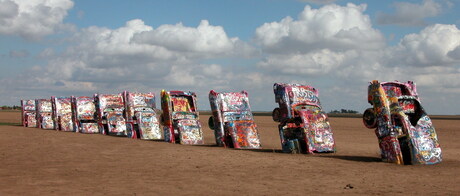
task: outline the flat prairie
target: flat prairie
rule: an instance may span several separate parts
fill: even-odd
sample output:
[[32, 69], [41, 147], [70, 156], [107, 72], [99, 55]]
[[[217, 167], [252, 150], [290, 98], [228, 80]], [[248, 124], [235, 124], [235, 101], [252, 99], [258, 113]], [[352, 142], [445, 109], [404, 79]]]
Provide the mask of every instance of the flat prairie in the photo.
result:
[[331, 117], [330, 121], [336, 142], [337, 152], [332, 154], [290, 154], [280, 153], [280, 141], [276, 123], [268, 116], [256, 116], [255, 120], [259, 130], [263, 149], [259, 150], [239, 150], [216, 147], [213, 133], [207, 125], [208, 115], [200, 115], [206, 144], [202, 146], [188, 146], [157, 141], [147, 141], [95, 134], [86, 134], [20, 127], [20, 112], [0, 112], [0, 195], [286, 195], [353, 194], [366, 195], [459, 195], [460, 188], [460, 120], [433, 120], [443, 152], [443, 162], [436, 165], [397, 165], [381, 161], [377, 141], [374, 131], [364, 127], [361, 118]]

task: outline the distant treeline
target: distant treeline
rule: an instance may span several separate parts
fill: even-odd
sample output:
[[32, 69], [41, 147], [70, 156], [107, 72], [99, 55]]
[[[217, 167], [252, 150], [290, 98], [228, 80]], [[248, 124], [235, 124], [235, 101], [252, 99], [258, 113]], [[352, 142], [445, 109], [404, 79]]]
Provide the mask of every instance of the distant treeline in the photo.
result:
[[1, 110], [21, 110], [21, 107], [19, 106], [9, 106], [3, 105], [5, 106], [1, 106], [0, 109]]
[[342, 109], [340, 110], [333, 110], [328, 113], [335, 114], [357, 114], [360, 112], [353, 110]]

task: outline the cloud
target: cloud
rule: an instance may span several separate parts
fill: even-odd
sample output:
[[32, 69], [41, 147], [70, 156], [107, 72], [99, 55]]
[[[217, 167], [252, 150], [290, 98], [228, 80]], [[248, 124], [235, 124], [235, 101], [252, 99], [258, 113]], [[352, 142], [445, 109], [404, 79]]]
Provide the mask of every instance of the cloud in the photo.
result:
[[254, 53], [250, 46], [241, 41], [237, 38], [229, 38], [221, 26], [211, 26], [207, 20], [202, 20], [197, 28], [191, 27], [186, 27], [181, 23], [174, 25], [162, 25], [154, 30], [144, 32], [135, 36], [133, 40], [136, 43], [140, 43], [162, 47], [170, 51], [178, 52], [189, 57], [206, 58], [210, 58], [215, 55], [224, 56], [230, 56], [235, 54], [242, 55], [248, 53]]
[[9, 57], [14, 58], [22, 58], [27, 57], [29, 56], [29, 52], [26, 50], [11, 50], [9, 53]]
[[329, 4], [334, 2], [338, 0], [299, 0], [297, 1], [303, 2], [317, 4]]
[[62, 22], [67, 13], [67, 11], [73, 7], [73, 2], [70, 0], [52, 0], [54, 1], [44, 0], [25, 1], [17, 0], [0, 0], [0, 33], [8, 35], [18, 35], [28, 40], [36, 40], [40, 39], [44, 36], [52, 34], [58, 29], [64, 26]]
[[374, 49], [381, 48], [384, 44], [384, 36], [377, 30], [372, 28], [371, 22], [369, 16], [363, 14], [366, 8], [366, 4], [356, 5], [350, 3], [345, 6], [341, 6], [333, 4], [324, 6], [318, 9], [313, 9], [309, 6], [306, 6], [302, 13], [300, 13], [297, 20], [287, 17], [278, 22], [266, 23], [256, 29], [255, 41], [261, 46], [264, 51], [271, 53], [279, 53], [284, 52], [286, 53], [299, 52], [303, 53], [315, 50], [330, 49], [337, 51], [342, 51], [350, 49]]
[[[256, 29], [255, 36], [255, 40], [268, 55], [262, 61], [257, 64], [260, 69], [272, 74], [277, 74], [281, 73], [291, 75], [312, 75], [319, 76], [333, 73], [336, 74], [342, 69], [346, 70], [346, 66], [355, 66], [364, 62], [370, 61], [369, 55], [373, 57], [379, 57], [373, 51], [381, 50], [385, 45], [383, 35], [377, 30], [373, 28], [369, 16], [363, 14], [367, 5], [360, 5], [348, 4], [345, 6], [341, 6], [333, 4], [324, 6], [318, 9], [312, 9], [309, 5], [299, 14], [298, 20], [287, 17], [278, 22], [266, 23]], [[365, 53], [367, 56], [356, 55]]]
[[437, 113], [443, 113], [447, 112], [456, 114], [459, 112], [453, 110], [452, 105], [456, 105], [455, 101], [456, 97], [460, 96], [460, 91], [458, 87], [460, 83], [460, 31], [455, 25], [437, 24], [426, 27], [418, 33], [409, 34], [403, 37], [397, 45], [385, 49], [385, 53], [381, 61], [384, 66], [382, 72], [388, 75], [392, 74], [406, 80], [412, 80], [416, 82], [418, 86], [419, 92], [423, 92], [421, 95], [423, 102], [428, 104], [432, 110], [437, 110]]
[[[209, 109], [207, 95], [211, 89], [219, 91], [235, 91], [246, 90], [250, 93], [251, 105], [254, 110], [270, 110], [276, 106], [273, 97], [272, 85], [276, 82], [300, 83], [311, 85], [319, 89], [321, 101], [326, 111], [343, 108], [363, 111], [368, 105], [366, 101], [368, 82], [376, 79], [382, 81], [398, 80], [402, 81], [413, 80], [417, 82], [419, 91], [427, 108], [435, 108], [440, 113], [444, 112], [455, 113], [451, 107], [460, 93], [457, 87], [460, 82], [460, 52], [459, 29], [454, 25], [437, 24], [428, 26], [419, 32], [404, 36], [397, 45], [387, 46], [381, 32], [373, 27], [368, 15], [365, 15], [366, 5], [347, 4], [346, 6], [326, 5], [316, 10], [307, 5], [297, 18], [286, 17], [279, 21], [269, 21], [255, 29], [253, 46], [235, 37], [228, 37], [223, 26], [213, 25], [206, 20], [201, 21], [199, 25], [192, 27], [181, 24], [164, 24], [155, 28], [138, 19], [128, 21], [119, 28], [109, 28], [94, 26], [77, 30], [67, 41], [64, 50], [46, 48], [37, 55], [42, 60], [47, 60], [47, 64], [34, 66], [21, 74], [0, 80], [0, 100], [9, 103], [17, 103], [19, 99], [74, 95], [90, 95], [94, 93], [116, 93], [126, 90], [158, 93], [161, 89], [172, 90], [190, 90], [198, 93], [199, 109]], [[15, 15], [2, 10], [2, 15]], [[441, 98], [445, 105], [438, 106]]]
[[345, 57], [345, 53], [340, 53], [334, 52], [328, 49], [324, 49], [322, 50], [305, 54], [296, 54], [272, 55], [268, 57], [263, 61], [258, 63], [258, 67], [272, 72], [277, 72], [289, 75], [322, 75], [331, 72], [335, 68], [343, 63]]
[[202, 90], [216, 87], [223, 88], [228, 88], [232, 86], [228, 81], [237, 81], [239, 77], [233, 75], [233, 68], [213, 63], [203, 62], [209, 59], [236, 58], [246, 58], [258, 53], [253, 47], [237, 38], [228, 37], [223, 28], [219, 26], [213, 26], [204, 20], [196, 27], [186, 27], [181, 24], [171, 25], [162, 25], [156, 29], [147, 25], [140, 18], [126, 22], [124, 26], [115, 29], [93, 26], [79, 30], [70, 40], [69, 46], [62, 52], [57, 52], [49, 48], [43, 50], [38, 56], [49, 60], [46, 65], [32, 67], [17, 77], [1, 80], [10, 85], [3, 87], [0, 91], [7, 92], [15, 89], [40, 95], [37, 91], [46, 92], [51, 95], [66, 95], [73, 93], [89, 95], [93, 93], [113, 93], [125, 90], [158, 91], [162, 88], [174, 90]]
[[[406, 35], [396, 46], [387, 46], [381, 32], [373, 28], [369, 17], [363, 14], [367, 6], [349, 4], [345, 6], [333, 5], [326, 5], [316, 10], [306, 6], [303, 12], [299, 14], [298, 19], [288, 17], [276, 22], [267, 22], [256, 29], [254, 41], [262, 48], [264, 58], [257, 63], [258, 71], [267, 82], [296, 82], [312, 85], [320, 90], [322, 103], [329, 109], [348, 107], [364, 111], [367, 94], [366, 90], [369, 81], [375, 80], [384, 81], [403, 81], [412, 80], [418, 83], [420, 91], [428, 108], [433, 108], [439, 100], [436, 95], [442, 92], [445, 97], [457, 97], [460, 92], [455, 86], [460, 82], [460, 61], [460, 38], [459, 31], [455, 25], [449, 25], [437, 24], [429, 26], [417, 33]], [[445, 111], [453, 112], [449, 107], [437, 107], [438, 113]], [[261, 98], [260, 102], [270, 102], [270, 94], [265, 93], [266, 98]], [[441, 100], [447, 103], [454, 104], [452, 100]], [[255, 87], [260, 93], [264, 93], [259, 88]], [[359, 103], [355, 100], [364, 100]]]
[[436, 16], [442, 12], [442, 6], [438, 3], [432, 0], [424, 0], [423, 3], [419, 4], [404, 2], [398, 2], [394, 3], [394, 7], [396, 8], [396, 12], [392, 14], [383, 13], [381, 12], [377, 13], [376, 18], [378, 24], [389, 25], [412, 26], [423, 26], [428, 24], [425, 20], [427, 18]]
[[404, 36], [398, 45], [393, 47], [388, 48], [386, 56], [389, 61], [386, 63], [390, 66], [405, 66], [416, 67], [439, 66], [452, 66], [460, 64], [460, 30], [454, 25], [436, 24], [427, 27], [417, 34], [411, 34]]

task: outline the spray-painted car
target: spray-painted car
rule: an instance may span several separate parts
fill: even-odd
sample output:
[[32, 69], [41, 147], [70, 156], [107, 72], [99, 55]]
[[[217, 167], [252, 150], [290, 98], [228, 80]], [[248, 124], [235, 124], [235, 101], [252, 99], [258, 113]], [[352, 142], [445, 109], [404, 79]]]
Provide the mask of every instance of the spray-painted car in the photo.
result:
[[250, 108], [247, 91], [237, 92], [226, 92], [218, 93], [212, 90], [209, 92], [209, 99], [212, 111], [212, 115], [209, 119], [209, 127], [214, 130], [217, 145], [220, 146], [238, 148], [257, 149], [261, 147], [258, 131]]
[[75, 127], [76, 132], [85, 133], [100, 133], [97, 118], [97, 112], [94, 97], [85, 96], [81, 96], [79, 97], [72, 97], [72, 106], [74, 111], [73, 116]]
[[98, 123], [102, 134], [109, 135], [126, 136], [126, 122], [124, 116], [124, 103], [123, 96], [120, 92], [120, 94], [103, 94], [95, 95], [96, 106], [98, 115]]
[[204, 144], [203, 136], [201, 128], [201, 124], [199, 120], [199, 114], [197, 110], [196, 101], [196, 95], [194, 92], [174, 91], [169, 91], [161, 90], [161, 102], [162, 110], [161, 121], [163, 125], [165, 141], [172, 143], [176, 143], [185, 144], [195, 145]]
[[279, 108], [275, 108], [272, 114], [273, 120], [279, 122], [279, 131], [281, 142], [283, 152], [298, 153], [331, 152], [335, 152], [335, 142], [328, 118], [327, 114], [323, 111], [318, 97], [318, 93], [316, 89], [308, 85], [292, 84], [274, 83], [275, 102], [279, 104]]
[[67, 131], [75, 131], [74, 128], [72, 109], [72, 98], [70, 97], [52, 97], [51, 99], [53, 110], [53, 115], [54, 121], [56, 126], [55, 127], [56, 130]]
[[36, 105], [35, 100], [21, 100], [21, 111], [22, 125], [25, 127], [37, 127], [36, 112]]
[[161, 132], [157, 115], [155, 100], [155, 93], [134, 93], [125, 91], [123, 94], [125, 102], [125, 114], [126, 114], [125, 118], [127, 122], [127, 136], [131, 138], [138, 138], [148, 140], [155, 140], [162, 139]]
[[366, 110], [363, 115], [363, 121], [366, 127], [371, 128], [376, 128], [375, 131], [378, 140], [382, 158], [385, 161], [400, 164], [435, 164], [442, 161], [442, 157], [441, 150], [434, 127], [430, 119], [421, 105], [416, 89], [415, 83], [411, 81], [404, 83], [396, 81], [394, 82], [379, 82], [375, 80], [370, 83], [368, 90], [368, 101], [373, 107]]
[[44, 129], [55, 129], [55, 122], [53, 118], [53, 112], [51, 99], [38, 99], [36, 100], [37, 112], [37, 117], [38, 127]]

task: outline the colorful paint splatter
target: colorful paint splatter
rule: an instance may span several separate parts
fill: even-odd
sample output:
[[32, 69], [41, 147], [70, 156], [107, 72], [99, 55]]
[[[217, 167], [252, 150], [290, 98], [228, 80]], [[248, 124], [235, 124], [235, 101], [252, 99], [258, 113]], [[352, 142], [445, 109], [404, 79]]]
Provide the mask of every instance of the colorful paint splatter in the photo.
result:
[[51, 102], [52, 102], [53, 110], [53, 117], [56, 124], [56, 129], [63, 131], [75, 131], [74, 128], [74, 124], [72, 118], [72, 101], [71, 97], [52, 97]]
[[127, 130], [126, 126], [126, 122], [123, 115], [124, 110], [125, 106], [122, 94], [108, 94], [104, 95], [96, 95], [95, 97], [98, 120], [98, 123], [102, 133], [112, 135], [127, 136], [126, 130]]
[[52, 105], [51, 99], [38, 99], [36, 100], [37, 110], [37, 117], [38, 127], [44, 129], [55, 129], [55, 123], [53, 118], [53, 114]]
[[163, 126], [165, 141], [172, 143], [176, 143], [194, 145], [199, 145], [204, 144], [203, 136], [199, 119], [199, 114], [197, 110], [196, 101], [196, 95], [194, 92], [174, 91], [169, 91], [161, 90], [161, 105], [163, 113], [161, 118]]
[[247, 148], [256, 149], [261, 148], [261, 146], [256, 124], [254, 122], [253, 116], [250, 107], [247, 92], [243, 91], [239, 92], [223, 92], [219, 93], [211, 90], [209, 94], [209, 98], [212, 111], [212, 116], [209, 120], [210, 124], [210, 128], [214, 130], [216, 143], [219, 146], [238, 148]]
[[128, 137], [134, 138], [138, 138], [148, 140], [155, 140], [162, 139], [159, 123], [155, 106], [155, 97], [154, 93], [140, 93], [124, 92], [124, 96], [126, 108], [126, 114], [125, 118], [127, 122], [127, 133]]
[[368, 101], [374, 106], [365, 111], [363, 118], [364, 125], [369, 128], [376, 128], [375, 133], [378, 138], [382, 156], [382, 160], [399, 164], [435, 164], [442, 161], [442, 155], [441, 150], [434, 127], [430, 119], [421, 105], [418, 96], [415, 83], [411, 81], [404, 83], [396, 81], [394, 82], [384, 82], [372, 81], [368, 90]]
[[98, 133], [100, 132], [99, 127], [97, 123], [97, 119], [96, 114], [97, 116], [96, 105], [94, 99], [94, 97], [82, 96], [80, 97], [75, 97], [73, 98], [74, 108], [74, 116], [75, 120], [76, 128], [77, 131], [83, 133]]
[[35, 100], [21, 100], [21, 104], [22, 116], [21, 114], [22, 121], [22, 125], [25, 127], [37, 127], [36, 107], [36, 105]]
[[335, 152], [335, 141], [333, 137], [333, 133], [327, 117], [326, 113], [322, 111], [321, 105], [318, 97], [318, 93], [316, 89], [308, 85], [292, 84], [275, 83], [274, 86], [275, 101], [279, 104], [279, 108], [274, 109], [272, 116], [275, 121], [280, 122], [279, 127], [279, 131], [282, 148], [284, 152], [297, 153], [332, 152]]

